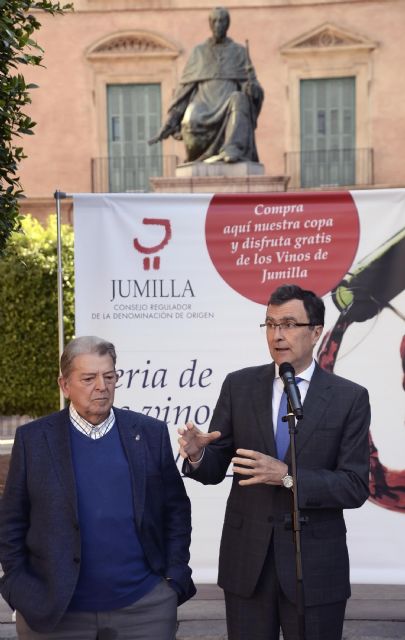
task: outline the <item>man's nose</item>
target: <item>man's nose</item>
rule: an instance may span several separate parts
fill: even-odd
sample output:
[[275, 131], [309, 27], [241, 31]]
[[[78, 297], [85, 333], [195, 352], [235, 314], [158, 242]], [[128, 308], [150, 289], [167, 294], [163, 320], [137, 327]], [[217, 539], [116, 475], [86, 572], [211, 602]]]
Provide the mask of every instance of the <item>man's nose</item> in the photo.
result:
[[98, 374], [96, 378], [96, 388], [101, 389], [105, 389], [106, 387], [106, 383], [103, 375], [102, 374]]
[[284, 337], [284, 331], [282, 325], [276, 324], [274, 327], [274, 335], [279, 339]]

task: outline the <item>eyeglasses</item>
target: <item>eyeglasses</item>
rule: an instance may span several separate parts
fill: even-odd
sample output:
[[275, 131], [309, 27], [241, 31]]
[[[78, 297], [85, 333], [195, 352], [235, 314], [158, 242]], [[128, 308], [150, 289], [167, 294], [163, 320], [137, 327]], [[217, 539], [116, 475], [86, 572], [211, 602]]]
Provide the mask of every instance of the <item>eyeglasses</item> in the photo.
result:
[[284, 331], [291, 331], [297, 328], [301, 327], [314, 326], [314, 323], [300, 323], [290, 320], [284, 321], [277, 323], [270, 320], [266, 320], [265, 323], [259, 325], [262, 328], [266, 327], [266, 329], [270, 331], [274, 331], [278, 328]]

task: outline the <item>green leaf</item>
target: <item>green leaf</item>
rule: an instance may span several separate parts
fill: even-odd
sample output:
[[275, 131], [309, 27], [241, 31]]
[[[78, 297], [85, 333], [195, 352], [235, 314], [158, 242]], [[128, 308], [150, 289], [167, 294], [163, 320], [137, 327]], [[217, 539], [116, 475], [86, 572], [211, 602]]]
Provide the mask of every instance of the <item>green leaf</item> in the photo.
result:
[[[0, 212], [0, 257], [4, 254], [10, 235], [19, 225], [19, 207], [17, 198], [22, 192], [17, 174], [20, 160], [25, 157], [22, 146], [13, 144], [16, 138], [34, 134], [35, 123], [24, 114], [24, 107], [31, 103], [30, 91], [38, 87], [34, 83], [26, 84], [24, 76], [20, 73], [15, 74], [15, 70], [22, 65], [41, 66], [44, 51], [32, 36], [41, 26], [38, 17], [41, 11], [52, 15], [61, 14], [73, 8], [71, 4], [62, 6], [59, 2], [27, 0], [0, 0]], [[2, 187], [2, 183], [8, 185], [5, 191]], [[29, 12], [35, 9], [35, 14]]]

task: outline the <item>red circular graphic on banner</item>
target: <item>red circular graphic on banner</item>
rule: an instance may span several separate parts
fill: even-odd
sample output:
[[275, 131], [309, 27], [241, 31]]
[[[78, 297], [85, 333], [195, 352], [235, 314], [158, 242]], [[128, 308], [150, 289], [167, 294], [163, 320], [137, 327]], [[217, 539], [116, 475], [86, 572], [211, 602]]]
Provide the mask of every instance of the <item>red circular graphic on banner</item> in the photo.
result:
[[359, 238], [359, 221], [357, 209], [349, 192], [271, 194], [222, 194], [214, 196], [208, 209], [206, 220], [206, 242], [210, 257], [219, 274], [233, 289], [248, 299], [261, 304], [266, 304], [271, 293], [282, 284], [292, 283], [314, 291], [321, 296], [333, 289], [340, 281], [350, 268], [357, 250]]

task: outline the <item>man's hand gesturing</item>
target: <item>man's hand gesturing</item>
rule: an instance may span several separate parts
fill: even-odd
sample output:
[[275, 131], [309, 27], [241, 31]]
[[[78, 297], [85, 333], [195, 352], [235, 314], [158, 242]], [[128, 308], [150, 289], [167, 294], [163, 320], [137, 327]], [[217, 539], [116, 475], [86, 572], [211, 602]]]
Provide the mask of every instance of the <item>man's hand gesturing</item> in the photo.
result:
[[189, 422], [184, 426], [178, 429], [179, 436], [178, 441], [180, 447], [179, 452], [184, 459], [189, 459], [192, 463], [200, 460], [205, 447], [213, 441], [217, 439], [221, 436], [221, 432], [217, 431], [210, 432], [208, 433], [200, 431], [193, 423]]

